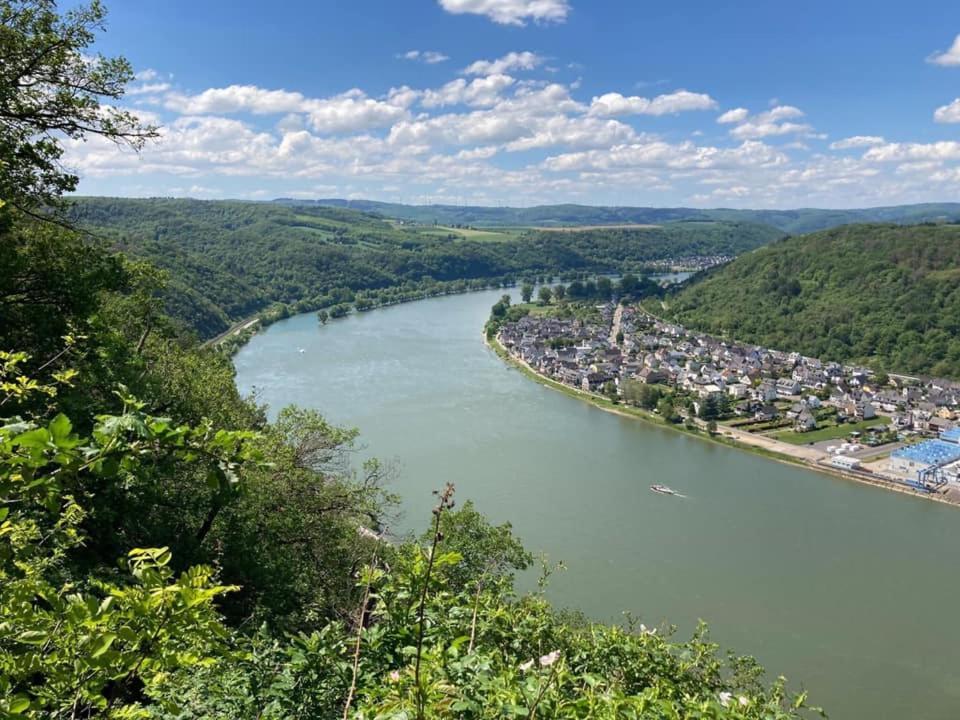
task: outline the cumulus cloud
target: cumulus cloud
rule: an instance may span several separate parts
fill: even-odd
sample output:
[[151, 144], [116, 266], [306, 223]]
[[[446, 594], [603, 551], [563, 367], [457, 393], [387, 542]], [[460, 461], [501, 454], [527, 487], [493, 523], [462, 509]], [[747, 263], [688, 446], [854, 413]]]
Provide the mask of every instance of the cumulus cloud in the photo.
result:
[[437, 51], [429, 51], [411, 50], [396, 56], [400, 59], [422, 62], [428, 64], [438, 64], [449, 60], [449, 56]]
[[833, 150], [840, 150], [862, 148], [885, 144], [885, 138], [877, 136], [853, 136], [831, 143], [829, 147]]
[[514, 78], [502, 74], [498, 74], [475, 79], [469, 82], [461, 78], [452, 81], [437, 90], [428, 90], [423, 94], [422, 105], [427, 108], [432, 108], [463, 104], [474, 106], [488, 106], [496, 103], [503, 91], [515, 83]]
[[699, 146], [689, 141], [674, 144], [659, 140], [615, 146], [608, 149], [564, 154], [548, 157], [543, 166], [551, 171], [602, 170], [629, 168], [658, 167], [679, 170], [701, 170], [750, 166], [774, 166], [788, 163], [788, 157], [760, 141], [748, 141], [735, 148], [721, 148], [710, 146]]
[[960, 97], [949, 104], [936, 109], [934, 113], [934, 120], [939, 123], [956, 123], [960, 122]]
[[770, 110], [754, 115], [744, 114], [738, 109], [735, 116], [740, 120], [729, 120], [724, 122], [737, 123], [730, 131], [730, 135], [741, 140], [798, 134], [807, 135], [812, 134], [813, 127], [805, 123], [790, 122], [790, 120], [803, 117], [804, 113], [797, 107], [786, 105], [777, 105]]
[[255, 114], [275, 114], [302, 110], [306, 99], [301, 93], [282, 90], [267, 90], [251, 85], [232, 85], [224, 88], [211, 88], [195, 95], [172, 93], [167, 96], [164, 103], [166, 108], [183, 114], [195, 115], [204, 114], [223, 114], [241, 112], [249, 112]]
[[953, 43], [949, 49], [941, 52], [939, 51], [934, 53], [927, 58], [928, 62], [934, 64], [947, 67], [954, 66], [960, 66], [960, 35], [957, 35]]
[[870, 148], [864, 155], [865, 160], [880, 162], [934, 161], [960, 160], [960, 142], [952, 141], [942, 141], [931, 143], [890, 143]]
[[521, 52], [511, 52], [496, 60], [480, 60], [476, 61], [463, 70], [464, 74], [471, 75], [489, 75], [500, 74], [518, 70], [530, 70], [534, 69], [543, 63], [544, 59], [535, 53], [528, 51]]
[[440, 6], [451, 14], [472, 14], [484, 16], [499, 24], [523, 26], [527, 21], [544, 22], [565, 22], [571, 8], [567, 0], [439, 0]]
[[320, 99], [308, 98], [298, 92], [265, 89], [250, 85], [233, 85], [223, 88], [210, 88], [196, 95], [169, 93], [164, 100], [164, 107], [185, 115], [218, 115], [238, 113], [261, 115], [292, 113], [304, 113], [312, 127], [319, 132], [327, 133], [342, 132], [357, 132], [371, 128], [387, 126], [407, 115], [406, 107], [415, 99], [407, 87], [384, 101], [367, 97], [363, 91], [355, 89], [333, 97]]
[[[256, 178], [257, 192], [308, 197], [319, 194], [409, 200], [420, 197], [490, 204], [494, 202], [621, 202], [627, 188], [639, 203], [727, 203], [740, 206], [857, 205], [921, 201], [936, 193], [960, 192], [960, 142], [891, 143], [878, 136], [856, 135], [833, 141], [829, 151], [813, 152], [803, 143], [816, 136], [799, 108], [781, 103], [753, 114], [738, 106], [715, 117], [730, 132], [726, 139], [707, 143], [697, 131], [687, 141], [645, 133], [639, 118], [718, 108], [712, 96], [684, 90], [648, 97], [601, 91], [587, 103], [576, 98], [579, 83], [550, 82], [544, 74], [517, 79], [523, 70], [545, 70], [545, 60], [534, 52], [517, 52], [473, 63], [447, 83], [425, 88], [403, 85], [374, 96], [359, 88], [328, 97], [311, 97], [297, 91], [236, 84], [193, 93], [171, 88], [172, 77], [152, 70], [138, 73], [134, 111], [145, 103], [158, 111], [148, 121], [161, 126], [161, 138], [137, 155], [100, 139], [66, 142], [65, 162], [85, 177], [83, 191], [117, 192], [117, 177], [139, 176], [123, 186], [130, 192], [161, 194], [174, 187], [196, 195], [244, 194], [244, 188], [223, 178]], [[936, 111], [939, 122], [960, 122], [960, 99]], [[399, 56], [428, 64], [427, 51], [411, 50]]]
[[742, 107], [729, 110], [725, 112], [717, 118], [717, 123], [724, 124], [739, 123], [745, 120], [749, 116], [749, 111], [745, 108]]
[[686, 111], [714, 109], [717, 104], [709, 95], [681, 90], [673, 93], [661, 95], [652, 99], [636, 96], [624, 96], [619, 93], [609, 93], [592, 99], [589, 112], [591, 116], [605, 117], [621, 115], [665, 115]]

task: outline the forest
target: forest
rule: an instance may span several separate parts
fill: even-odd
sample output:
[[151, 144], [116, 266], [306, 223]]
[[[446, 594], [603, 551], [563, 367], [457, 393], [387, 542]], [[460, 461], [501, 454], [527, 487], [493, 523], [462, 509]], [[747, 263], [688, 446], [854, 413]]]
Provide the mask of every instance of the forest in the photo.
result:
[[169, 273], [165, 304], [168, 313], [207, 338], [224, 331], [230, 324], [277, 303], [294, 306], [296, 311], [316, 310], [338, 304], [360, 291], [369, 296], [390, 288], [421, 288], [432, 283], [479, 280], [500, 282], [521, 276], [574, 272], [621, 272], [639, 269], [645, 262], [694, 255], [737, 255], [784, 236], [769, 226], [740, 223], [675, 223], [653, 228], [554, 232], [523, 231], [517, 238], [493, 242], [468, 239], [427, 226], [403, 224], [378, 215], [347, 209], [316, 206], [292, 207], [269, 203], [159, 199], [75, 198], [68, 209], [70, 220], [108, 247], [145, 260]]
[[279, 199], [275, 203], [302, 207], [307, 205], [348, 208], [423, 223], [481, 225], [487, 227], [554, 227], [629, 224], [661, 224], [682, 221], [708, 222], [713, 221], [736, 222], [768, 225], [790, 234], [808, 233], [846, 224], [882, 222], [904, 224], [927, 222], [960, 222], [960, 203], [931, 203], [858, 209], [819, 209], [815, 208], [755, 210], [747, 209], [713, 208], [606, 207], [568, 204], [538, 206], [522, 208], [442, 205], [409, 205], [366, 200], [320, 199], [312, 201]]
[[726, 266], [703, 274], [666, 302], [665, 315], [686, 326], [722, 336], [828, 360], [863, 364], [885, 371], [958, 379], [960, 368], [960, 227], [949, 225], [874, 225], [849, 226], [785, 240], [741, 257]]
[[60, 165], [60, 133], [79, 138], [98, 136], [134, 146], [154, 134], [137, 116], [110, 109], [134, 74], [127, 61], [86, 53], [105, 17], [97, 1], [64, 12], [46, 0], [2, 0], [1, 66], [0, 129], [6, 162], [0, 165], [0, 653], [0, 718], [277, 718], [690, 718], [784, 720], [805, 715], [806, 697], [788, 692], [782, 679], [769, 681], [752, 659], [723, 654], [701, 627], [690, 639], [673, 638], [669, 627], [607, 626], [551, 607], [542, 594], [552, 568], [544, 564], [538, 591], [518, 595], [513, 577], [530, 570], [534, 559], [506, 525], [492, 525], [450, 485], [423, 501], [433, 507], [431, 526], [420, 536], [389, 533], [397, 505], [389, 490], [389, 469], [374, 461], [357, 468], [353, 461], [357, 430], [332, 426], [316, 411], [288, 407], [270, 424], [262, 407], [238, 394], [229, 358], [201, 346], [165, 313], [166, 272], [71, 228], [62, 197], [78, 180]]

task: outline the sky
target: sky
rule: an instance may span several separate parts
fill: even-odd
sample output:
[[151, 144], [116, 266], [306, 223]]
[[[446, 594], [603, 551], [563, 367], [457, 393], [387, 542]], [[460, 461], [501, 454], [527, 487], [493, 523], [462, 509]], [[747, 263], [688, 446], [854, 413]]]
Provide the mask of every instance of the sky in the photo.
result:
[[599, 205], [771, 208], [852, 207], [960, 200], [960, 3], [943, 0], [812, 0], [802, 3], [739, 0], [370, 0], [107, 0], [109, 19], [94, 51], [127, 57], [138, 74], [121, 103], [160, 127], [160, 138], [138, 154], [97, 139], [67, 143], [66, 164], [81, 176], [80, 194], [254, 199], [343, 197], [395, 202], [525, 206], [566, 202]]

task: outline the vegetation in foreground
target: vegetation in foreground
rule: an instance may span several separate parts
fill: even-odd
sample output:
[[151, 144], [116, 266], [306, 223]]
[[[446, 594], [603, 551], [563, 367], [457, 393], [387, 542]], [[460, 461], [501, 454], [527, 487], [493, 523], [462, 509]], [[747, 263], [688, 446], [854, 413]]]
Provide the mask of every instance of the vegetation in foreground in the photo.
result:
[[540, 594], [517, 596], [512, 576], [532, 561], [507, 526], [491, 526], [471, 505], [456, 508], [451, 485], [437, 494], [431, 529], [422, 537], [387, 539], [392, 506], [378, 462], [355, 470], [350, 458], [356, 431], [330, 426], [317, 413], [289, 408], [268, 424], [262, 409], [237, 394], [229, 361], [181, 336], [162, 308], [163, 278], [152, 266], [101, 250], [47, 217], [49, 202], [74, 180], [56, 165], [58, 148], [41, 123], [54, 112], [59, 126], [120, 141], [148, 130], [112, 122], [108, 113], [86, 112], [105, 97], [117, 97], [129, 75], [126, 63], [81, 55], [104, 16], [97, 1], [61, 16], [48, 0], [0, 0], [2, 72], [23, 78], [28, 67], [46, 79], [45, 92], [0, 95], [0, 122], [7, 122], [14, 102], [23, 133], [4, 136], [19, 159], [32, 158], [42, 166], [1, 164], [0, 185], [14, 202], [0, 205], [0, 562], [0, 718], [448, 718], [690, 718], [787, 720], [805, 714], [805, 697], [788, 695], [781, 679], [764, 688], [760, 670], [750, 658], [723, 657], [701, 629], [684, 643], [641, 625], [603, 626], [552, 610]]
[[708, 273], [669, 299], [663, 314], [685, 326], [719, 336], [833, 361], [860, 363], [882, 370], [954, 378], [960, 377], [960, 226], [923, 226], [863, 225], [843, 227], [807, 236], [791, 238], [743, 256], [728, 265]]

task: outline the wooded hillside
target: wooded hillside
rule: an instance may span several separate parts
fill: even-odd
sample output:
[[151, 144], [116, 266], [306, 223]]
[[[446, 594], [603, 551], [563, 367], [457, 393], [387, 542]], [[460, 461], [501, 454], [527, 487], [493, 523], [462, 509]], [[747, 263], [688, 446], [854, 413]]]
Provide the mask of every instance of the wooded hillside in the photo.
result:
[[960, 378], [960, 226], [855, 225], [785, 240], [741, 257], [699, 279], [668, 300], [667, 314], [681, 324], [716, 334], [830, 360], [864, 363], [884, 370]]

